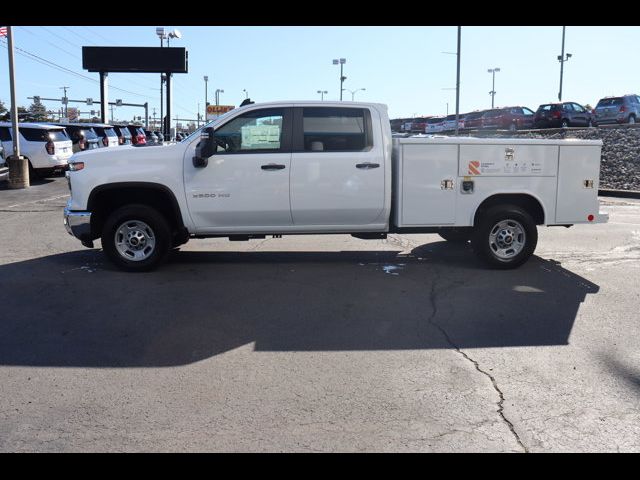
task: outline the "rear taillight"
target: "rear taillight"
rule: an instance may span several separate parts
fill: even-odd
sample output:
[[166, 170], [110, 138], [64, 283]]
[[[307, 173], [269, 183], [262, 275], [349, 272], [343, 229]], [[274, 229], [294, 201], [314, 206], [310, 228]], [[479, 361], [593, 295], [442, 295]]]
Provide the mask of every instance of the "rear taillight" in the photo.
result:
[[619, 112], [621, 112], [621, 113], [626, 111], [626, 107], [624, 105], [620, 107]]
[[561, 116], [562, 116], [560, 111], [554, 111], [553, 113], [553, 117], [556, 118], [561, 118]]
[[81, 138], [78, 143], [80, 150], [84, 150], [86, 147], [86, 143], [84, 138]]
[[46, 147], [46, 150], [49, 155], [53, 155], [55, 152], [55, 144], [52, 142], [54, 141], [49, 140], [46, 144], [45, 149]]
[[124, 144], [124, 137], [119, 137], [119, 144], [122, 145]]
[[109, 145], [108, 139], [109, 138], [105, 136], [105, 137], [102, 138], [102, 142], [105, 147]]

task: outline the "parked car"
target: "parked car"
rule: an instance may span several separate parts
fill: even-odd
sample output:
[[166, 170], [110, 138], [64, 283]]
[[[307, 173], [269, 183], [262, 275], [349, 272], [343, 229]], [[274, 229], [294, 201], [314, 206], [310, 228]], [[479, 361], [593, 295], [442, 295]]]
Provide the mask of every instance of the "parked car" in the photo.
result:
[[527, 107], [517, 106], [512, 107], [503, 107], [487, 111], [482, 117], [482, 128], [506, 129], [512, 131], [520, 129], [525, 129], [533, 127], [534, 112]]
[[101, 140], [102, 146], [109, 147], [115, 147], [119, 146], [119, 141], [118, 136], [115, 131], [113, 126], [105, 124], [91, 124], [94, 130], [98, 136]]
[[144, 129], [145, 136], [147, 145], [158, 145], [159, 143], [157, 135], [153, 132], [149, 130]]
[[[68, 159], [73, 154], [72, 147], [72, 142], [64, 128], [56, 125], [39, 123], [21, 122], [19, 127], [21, 155], [27, 158], [29, 162], [30, 173], [33, 177], [50, 175], [57, 171], [63, 171], [68, 169]], [[13, 152], [13, 135], [11, 122], [0, 122], [0, 140], [5, 152]]]
[[144, 130], [142, 126], [138, 125], [127, 125], [127, 127], [132, 136], [132, 144], [137, 146], [146, 145], [147, 141], [146, 140], [146, 135]]
[[8, 165], [7, 167], [4, 149], [0, 141], [0, 182], [8, 180], [9, 172]]
[[475, 129], [482, 128], [483, 123], [482, 118], [486, 110], [481, 110], [479, 111], [474, 111], [466, 114], [464, 121], [464, 129]]
[[159, 131], [155, 131], [153, 132], [158, 138], [158, 143], [163, 144], [165, 139], [163, 134]]
[[594, 116], [593, 120], [595, 124], [622, 123], [635, 124], [640, 118], [640, 97], [634, 94], [612, 97], [605, 97], [599, 101], [594, 110]]
[[423, 131], [428, 134], [438, 133], [444, 131], [444, 127], [445, 117], [432, 117], [427, 120], [425, 128]]
[[119, 145], [128, 145], [132, 144], [132, 135], [126, 125], [114, 125], [113, 127], [116, 134], [118, 138]]
[[102, 144], [99, 137], [93, 128], [89, 124], [79, 123], [63, 123], [55, 125], [64, 127], [72, 143], [72, 149], [73, 153], [100, 148]]
[[581, 105], [574, 102], [565, 102], [561, 103], [553, 103], [540, 105], [537, 110], [534, 117], [534, 128], [552, 128], [576, 126], [592, 126], [593, 122], [592, 113], [590, 112]]

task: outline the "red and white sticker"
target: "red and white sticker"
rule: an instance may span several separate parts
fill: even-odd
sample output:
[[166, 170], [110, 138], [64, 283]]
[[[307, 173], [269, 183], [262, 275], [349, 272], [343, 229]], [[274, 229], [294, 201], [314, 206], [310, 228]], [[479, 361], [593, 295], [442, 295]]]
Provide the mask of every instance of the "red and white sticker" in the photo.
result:
[[470, 161], [468, 165], [468, 171], [469, 175], [479, 175], [481, 174], [480, 169], [480, 161]]

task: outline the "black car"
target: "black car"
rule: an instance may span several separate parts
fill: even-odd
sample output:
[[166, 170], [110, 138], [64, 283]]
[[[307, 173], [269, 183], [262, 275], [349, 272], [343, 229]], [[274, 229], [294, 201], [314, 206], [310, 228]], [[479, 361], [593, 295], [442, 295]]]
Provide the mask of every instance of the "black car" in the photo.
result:
[[128, 145], [132, 144], [132, 135], [126, 125], [113, 125], [113, 129], [118, 138], [119, 145]]
[[64, 127], [73, 144], [72, 149], [73, 153], [94, 149], [102, 146], [101, 140], [93, 128], [87, 124], [79, 123], [59, 123], [58, 125]]
[[593, 118], [592, 113], [579, 104], [574, 102], [564, 102], [562, 103], [553, 103], [540, 105], [537, 110], [534, 117], [534, 128], [553, 128], [579, 126], [593, 126]]

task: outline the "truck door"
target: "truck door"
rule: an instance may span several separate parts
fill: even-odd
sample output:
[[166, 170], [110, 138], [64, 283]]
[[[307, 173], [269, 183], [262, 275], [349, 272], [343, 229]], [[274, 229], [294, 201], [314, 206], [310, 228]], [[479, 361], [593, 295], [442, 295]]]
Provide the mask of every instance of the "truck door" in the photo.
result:
[[198, 139], [187, 150], [184, 160], [184, 176], [186, 197], [192, 219], [198, 229], [219, 229], [225, 227], [276, 227], [292, 225], [289, 196], [289, 178], [291, 162], [291, 108], [269, 108], [253, 110], [233, 118], [215, 130], [215, 137], [218, 144], [218, 151], [209, 158], [208, 165], [203, 168], [193, 167], [192, 159]]
[[[365, 225], [375, 223], [383, 212], [385, 193], [385, 156], [377, 111], [366, 108], [340, 107], [302, 107], [294, 109], [294, 144], [291, 173], [291, 208], [294, 225]], [[373, 128], [372, 114], [375, 120], [377, 128]]]

